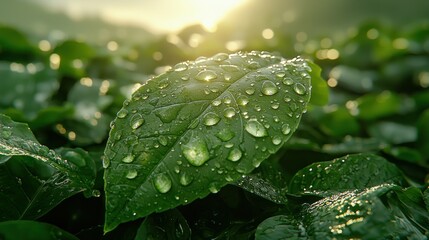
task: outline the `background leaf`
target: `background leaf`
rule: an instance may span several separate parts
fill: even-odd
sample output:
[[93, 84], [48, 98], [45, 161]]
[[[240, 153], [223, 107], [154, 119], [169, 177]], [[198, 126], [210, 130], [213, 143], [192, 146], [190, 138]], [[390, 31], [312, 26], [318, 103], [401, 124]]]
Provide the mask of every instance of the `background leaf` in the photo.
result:
[[106, 218], [105, 231], [110, 231], [120, 223], [143, 217], [155, 211], [163, 211], [219, 191], [221, 187], [250, 172], [272, 153], [276, 152], [295, 130], [310, 96], [310, 67], [301, 59], [286, 60], [265, 52], [253, 52], [249, 54], [218, 54], [210, 58], [201, 58], [193, 62], [178, 63], [172, 70], [153, 79], [133, 94], [131, 101], [126, 101], [123, 108], [119, 111], [113, 125], [105, 152], [107, 168], [105, 172], [106, 210]]
[[41, 239], [50, 240], [78, 240], [78, 238], [67, 232], [53, 225], [45, 223], [32, 221], [27, 221], [22, 220], [18, 221], [12, 221], [0, 222], [0, 235], [1, 239], [6, 240], [22, 239], [29, 240], [37, 240]]
[[379, 185], [379, 184], [388, 183], [400, 185], [405, 185], [405, 180], [402, 173], [395, 165], [376, 155], [370, 154], [354, 154], [324, 162], [316, 162], [298, 171], [292, 179], [289, 186], [289, 193], [296, 194], [313, 194], [325, 197], [348, 190], [359, 189], [363, 189]]
[[55, 152], [42, 145], [40, 145], [34, 137], [26, 124], [18, 123], [11, 121], [10, 118], [0, 115], [0, 128], [1, 132], [0, 145], [0, 156], [2, 156], [0, 163], [1, 178], [0, 185], [2, 190], [0, 194], [4, 200], [0, 204], [0, 220], [21, 219], [35, 219], [43, 215], [62, 201], [75, 194], [82, 191], [86, 191], [91, 194], [95, 179], [95, 164], [86, 151], [79, 149], [70, 149], [64, 148], [60, 149]]

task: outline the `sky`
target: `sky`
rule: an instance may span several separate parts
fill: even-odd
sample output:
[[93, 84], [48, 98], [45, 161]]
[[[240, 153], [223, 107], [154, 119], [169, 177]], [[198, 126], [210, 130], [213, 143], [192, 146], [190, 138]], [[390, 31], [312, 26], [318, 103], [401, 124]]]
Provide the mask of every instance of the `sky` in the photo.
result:
[[230, 10], [248, 0], [150, 0], [123, 0], [119, 1], [115, 0], [31, 0], [34, 2], [40, 3], [56, 11], [63, 11], [75, 18], [81, 18], [86, 16], [97, 15], [103, 19], [110, 22], [120, 24], [127, 23], [142, 26], [155, 33], [162, 33], [178, 31], [184, 27], [196, 23], [201, 23], [208, 31], [215, 31], [216, 22]]

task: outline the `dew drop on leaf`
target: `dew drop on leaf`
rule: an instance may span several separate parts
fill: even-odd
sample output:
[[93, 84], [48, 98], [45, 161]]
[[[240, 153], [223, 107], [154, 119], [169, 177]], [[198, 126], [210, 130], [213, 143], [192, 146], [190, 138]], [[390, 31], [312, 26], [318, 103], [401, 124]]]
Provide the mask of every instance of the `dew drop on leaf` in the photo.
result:
[[283, 123], [282, 128], [281, 130], [284, 135], [288, 135], [291, 131], [291, 129], [289, 125], [290, 124], [284, 124]]
[[197, 74], [195, 78], [200, 81], [209, 81], [217, 78], [217, 74], [214, 71], [210, 70], [203, 70], [201, 71]]
[[239, 70], [239, 68], [237, 66], [233, 65], [220, 65], [221, 69], [225, 70], [223, 71], [232, 72], [238, 72]]
[[68, 151], [70, 152], [65, 153], [64, 158], [67, 160], [80, 167], [84, 167], [86, 164], [85, 159], [79, 153], [72, 151]]
[[168, 140], [166, 136], [161, 135], [160, 137], [159, 135], [158, 141], [162, 146], [166, 146], [168, 144]]
[[210, 113], [205, 114], [203, 118], [203, 121], [204, 125], [208, 126], [212, 126], [217, 124], [220, 120], [220, 118], [217, 114], [213, 112], [208, 112]]
[[184, 71], [188, 69], [188, 64], [185, 62], [181, 62], [183, 63], [179, 63], [174, 66], [174, 71], [179, 72]]
[[275, 145], [279, 145], [282, 141], [282, 137], [278, 136], [274, 136], [272, 139], [272, 143]]
[[276, 94], [278, 91], [277, 87], [273, 82], [269, 81], [264, 81], [262, 85], [262, 90], [261, 90], [264, 95], [270, 96]]
[[129, 155], [125, 157], [122, 159], [122, 162], [126, 163], [130, 163], [134, 161], [134, 155]]
[[166, 193], [171, 189], [172, 183], [171, 179], [170, 178], [167, 174], [163, 173], [160, 173], [154, 177], [153, 183], [157, 191], [161, 193]]
[[224, 116], [228, 118], [230, 118], [234, 117], [236, 113], [234, 108], [233, 107], [229, 107], [225, 109], [224, 110]]
[[110, 158], [106, 156], [103, 156], [102, 161], [103, 168], [105, 168], [105, 169], [109, 167], [110, 165]]
[[247, 96], [243, 95], [239, 97], [238, 97], [237, 101], [238, 105], [242, 106], [246, 106], [248, 104], [249, 100]]
[[179, 180], [180, 184], [184, 186], [185, 186], [189, 185], [192, 181], [193, 180], [192, 176], [186, 173], [187, 172], [182, 172], [180, 175]]
[[293, 88], [296, 94], [297, 93], [299, 95], [304, 95], [306, 92], [306, 90], [305, 86], [300, 83], [296, 83]]
[[132, 129], [134, 129], [134, 130], [139, 128], [144, 122], [144, 120], [140, 114], [135, 114], [131, 119], [130, 124]]
[[245, 130], [250, 134], [255, 137], [262, 137], [267, 136], [267, 132], [265, 128], [260, 122], [255, 119], [252, 119], [248, 121], [245, 126]]
[[250, 87], [245, 90], [246, 94], [251, 95], [253, 95], [255, 93], [255, 89], [252, 87]]
[[216, 183], [212, 183], [209, 185], [209, 189], [211, 193], [215, 193], [219, 192], [219, 189]]
[[222, 102], [220, 99], [216, 99], [212, 101], [212, 105], [215, 106], [219, 106]]
[[291, 78], [287, 77], [288, 78], [284, 78], [282, 82], [284, 82], [282, 83], [289, 86], [293, 84], [293, 80]]
[[276, 76], [280, 78], [282, 78], [287, 74], [283, 71], [279, 71], [275, 73]]
[[225, 53], [219, 53], [217, 54], [212, 57], [215, 61], [220, 62], [225, 60], [229, 58], [229, 55]]
[[125, 109], [121, 109], [119, 112], [118, 110], [117, 117], [121, 119], [125, 118], [128, 114], [128, 110]]
[[132, 169], [128, 171], [125, 177], [128, 179], [132, 179], [136, 178], [138, 174], [137, 171], [138, 170]]
[[234, 137], [235, 135], [235, 133], [233, 131], [228, 128], [223, 128], [225, 129], [220, 130], [216, 135], [220, 140], [224, 142], [228, 141]]
[[197, 166], [201, 166], [202, 165], [207, 161], [209, 160], [209, 152], [207, 148], [206, 142], [202, 139], [198, 137], [195, 137], [190, 139], [190, 141], [186, 144], [182, 145], [182, 152], [185, 157], [191, 165]]
[[234, 162], [240, 160], [242, 156], [242, 152], [241, 150], [237, 148], [233, 148], [229, 153], [227, 159]]

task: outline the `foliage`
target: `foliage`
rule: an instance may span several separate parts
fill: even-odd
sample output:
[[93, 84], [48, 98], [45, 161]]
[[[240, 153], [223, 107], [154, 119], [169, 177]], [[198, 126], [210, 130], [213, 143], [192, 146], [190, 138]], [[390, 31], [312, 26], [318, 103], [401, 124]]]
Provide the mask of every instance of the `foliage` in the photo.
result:
[[[0, 175], [0, 238], [13, 239], [19, 233], [22, 239], [42, 238], [65, 239], [267, 239], [348, 238], [381, 239], [398, 238], [427, 239], [429, 232], [428, 148], [429, 91], [428, 25], [423, 24], [411, 29], [394, 29], [381, 24], [368, 22], [356, 29], [355, 33], [341, 40], [323, 38], [293, 43], [278, 29], [273, 39], [253, 38], [248, 40], [239, 53], [221, 54], [226, 40], [206, 32], [198, 48], [168, 42], [167, 35], [138, 47], [119, 42], [118, 50], [73, 39], [36, 43], [20, 31], [4, 26], [0, 27]], [[297, 55], [315, 61], [286, 60], [281, 57]], [[327, 79], [329, 90], [321, 79], [320, 74]]]

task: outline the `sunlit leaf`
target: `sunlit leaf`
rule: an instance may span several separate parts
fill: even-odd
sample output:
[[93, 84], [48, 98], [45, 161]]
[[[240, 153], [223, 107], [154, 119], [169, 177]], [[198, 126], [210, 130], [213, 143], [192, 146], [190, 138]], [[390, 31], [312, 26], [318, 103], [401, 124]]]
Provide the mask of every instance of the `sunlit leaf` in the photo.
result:
[[272, 153], [276, 152], [295, 130], [310, 97], [310, 67], [301, 59], [288, 60], [265, 53], [253, 52], [249, 54], [218, 54], [210, 58], [201, 58], [193, 62], [178, 63], [172, 70], [149, 81], [133, 94], [131, 101], [127, 100], [114, 121], [105, 153], [106, 157], [105, 165], [106, 217], [105, 231], [110, 231], [121, 223], [145, 216], [155, 211], [163, 211], [216, 192], [225, 185], [250, 172]]
[[421, 194], [416, 196], [416, 191], [421, 192], [417, 189], [413, 189], [404, 191], [394, 185], [384, 184], [363, 190], [346, 191], [329, 197], [324, 198], [306, 207], [297, 214], [291, 215], [281, 215], [269, 218], [264, 221], [259, 225], [255, 235], [257, 240], [286, 238], [297, 239], [347, 239], [351, 238], [374, 239], [408, 238], [419, 239], [426, 239], [425, 235], [428, 230], [428, 212], [419, 205], [422, 200]]

